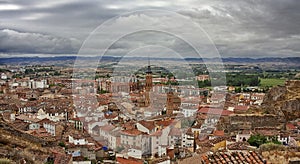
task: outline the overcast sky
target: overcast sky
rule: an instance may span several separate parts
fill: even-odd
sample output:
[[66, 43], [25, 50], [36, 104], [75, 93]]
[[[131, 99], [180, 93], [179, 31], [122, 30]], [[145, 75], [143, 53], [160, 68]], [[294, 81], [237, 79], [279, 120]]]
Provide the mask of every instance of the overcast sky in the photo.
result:
[[[126, 29], [142, 24], [146, 27], [157, 26], [167, 29], [176, 27], [181, 31], [192, 33], [194, 32], [190, 25], [185, 24], [181, 21], [164, 15], [151, 15], [143, 14], [143, 12], [135, 13], [136, 10], [142, 11], [148, 9], [155, 9], [172, 11], [177, 13], [199, 25], [204, 31], [202, 37], [206, 32], [209, 38], [201, 37], [204, 53], [210, 54], [204, 43], [211, 40], [214, 44], [222, 57], [286, 57], [291, 56], [295, 57], [300, 56], [300, 0], [246, 0], [242, 1], [236, 0], [179, 0], [175, 1], [167, 0], [108, 0], [104, 1], [84, 0], [14, 0], [6, 1], [0, 0], [0, 57], [26, 56], [59, 55], [77, 54], [83, 43], [94, 30], [106, 21], [112, 20], [108, 26], [113, 26], [111, 32], [101, 36], [97, 42], [100, 49], [103, 42], [113, 42], [112, 38], [119, 30]], [[123, 55], [130, 52], [132, 54], [132, 49], [140, 49], [144, 46], [155, 45], [162, 47], [166, 47], [175, 51], [186, 57], [191, 56], [191, 47], [186, 44], [181, 38], [177, 38], [172, 35], [156, 32], [140, 32], [122, 38], [113, 45], [107, 55]], [[184, 38], [184, 40], [194, 39], [196, 38]], [[129, 12], [134, 12], [131, 14], [124, 14]], [[195, 32], [195, 36], [201, 35]]]

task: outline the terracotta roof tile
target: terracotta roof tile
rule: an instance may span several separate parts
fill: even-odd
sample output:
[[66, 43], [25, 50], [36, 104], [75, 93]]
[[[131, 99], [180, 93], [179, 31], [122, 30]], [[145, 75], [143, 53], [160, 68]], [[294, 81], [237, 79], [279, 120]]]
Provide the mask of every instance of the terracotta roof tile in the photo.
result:
[[138, 135], [142, 134], [144, 133], [136, 129], [131, 129], [129, 130], [122, 130], [121, 133], [125, 135], [137, 136]]
[[202, 107], [204, 108], [200, 108], [198, 111], [198, 113], [208, 114], [219, 115], [224, 116], [228, 116], [234, 113], [231, 111], [220, 109], [214, 108], [210, 108]]
[[214, 136], [224, 136], [224, 131], [222, 130], [215, 130], [213, 133]]
[[202, 156], [202, 161], [205, 163], [215, 163], [219, 164], [226, 163], [244, 163], [244, 162], [253, 164], [256, 163], [264, 163], [265, 160], [256, 152], [248, 151], [250, 152], [217, 152], [213, 154], [207, 154]]
[[137, 122], [142, 125], [148, 129], [151, 130], [155, 128], [156, 126], [155, 127], [155, 122], [154, 121], [150, 121], [140, 120], [142, 121]]
[[143, 164], [143, 161], [141, 160], [136, 159], [132, 158], [124, 159], [126, 158], [117, 157], [117, 162], [119, 162], [121, 164]]
[[286, 127], [291, 130], [297, 129], [296, 128], [293, 124], [289, 123], [285, 125], [287, 126]]
[[169, 131], [169, 136], [181, 136], [181, 132], [180, 129], [176, 128], [171, 128], [170, 133]]
[[165, 120], [157, 121], [156, 124], [160, 126], [166, 127], [172, 124], [174, 120], [172, 119], [167, 119], [169, 120]]
[[238, 105], [234, 107], [234, 110], [243, 111], [247, 111], [249, 108], [249, 106], [239, 105]]
[[100, 127], [100, 129], [104, 131], [108, 131], [108, 132], [114, 129], [115, 127], [115, 126], [108, 124], [110, 125], [105, 125]]

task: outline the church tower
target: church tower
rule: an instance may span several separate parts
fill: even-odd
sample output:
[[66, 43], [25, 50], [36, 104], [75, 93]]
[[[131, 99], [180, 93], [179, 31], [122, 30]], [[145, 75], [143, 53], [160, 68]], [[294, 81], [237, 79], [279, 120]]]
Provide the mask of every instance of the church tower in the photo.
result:
[[150, 65], [150, 60], [148, 60], [148, 67], [145, 73], [146, 73], [146, 77], [145, 90], [145, 106], [149, 106], [150, 104], [150, 99], [149, 92], [151, 91], [153, 83], [152, 85], [152, 73]]
[[174, 101], [173, 96], [174, 98], [173, 88], [172, 90], [171, 85], [169, 85], [169, 87], [167, 91], [167, 96], [166, 109], [166, 113], [167, 115], [171, 115], [173, 114], [174, 104], [173, 99]]
[[150, 60], [148, 63], [148, 67], [145, 73], [146, 73], [146, 84], [145, 88], [147, 92], [150, 92], [151, 89], [153, 84], [152, 83], [152, 73], [150, 65]]

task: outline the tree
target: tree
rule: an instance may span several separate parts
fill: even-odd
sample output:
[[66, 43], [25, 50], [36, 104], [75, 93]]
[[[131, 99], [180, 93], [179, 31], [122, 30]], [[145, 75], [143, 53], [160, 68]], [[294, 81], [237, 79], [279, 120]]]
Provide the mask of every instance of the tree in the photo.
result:
[[209, 80], [206, 80], [202, 81], [198, 81], [198, 84], [199, 88], [202, 88], [211, 86], [211, 81]]
[[26, 69], [25, 72], [25, 74], [30, 74], [34, 73], [34, 70], [32, 69]]
[[65, 143], [63, 142], [59, 142], [59, 144], [58, 145], [62, 147], [65, 147]]
[[248, 140], [247, 142], [252, 146], [254, 146], [258, 147], [263, 144], [266, 143], [267, 143], [267, 138], [264, 136], [259, 134], [257, 135], [251, 135], [251, 136]]
[[235, 93], [240, 93], [241, 91], [241, 87], [235, 87]]
[[269, 139], [265, 136], [258, 134], [256, 135], [251, 135], [251, 136], [248, 140], [247, 142], [252, 146], [254, 146], [258, 147], [263, 144], [270, 143], [276, 144], [280, 144], [282, 143], [278, 141], [276, 136], [270, 137], [269, 138]]

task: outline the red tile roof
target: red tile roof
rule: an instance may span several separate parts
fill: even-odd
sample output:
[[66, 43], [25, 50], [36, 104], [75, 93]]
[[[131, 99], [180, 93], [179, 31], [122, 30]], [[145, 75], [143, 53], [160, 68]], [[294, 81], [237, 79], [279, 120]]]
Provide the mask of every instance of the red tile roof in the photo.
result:
[[235, 142], [231, 144], [229, 144], [227, 145], [227, 149], [232, 150], [248, 150], [249, 148], [247, 147], [251, 145], [247, 142]]
[[295, 130], [296, 128], [293, 124], [289, 123], [287, 125], [286, 123], [286, 128], [288, 128], [290, 130]]
[[213, 133], [214, 136], [224, 136], [224, 131], [222, 130], [215, 130]]
[[168, 119], [170, 120], [165, 120], [157, 121], [156, 123], [157, 125], [165, 127], [168, 126], [173, 123], [174, 120], [172, 119]]
[[156, 126], [155, 127], [155, 122], [153, 121], [148, 121], [142, 120], [138, 122], [140, 124], [146, 128], [150, 130], [154, 129]]
[[203, 163], [214, 163], [218, 164], [231, 163], [254, 163], [263, 164], [265, 160], [256, 152], [248, 151], [250, 152], [220, 152], [212, 154], [207, 155], [203, 155], [202, 158]]
[[239, 106], [235, 106], [234, 109], [235, 110], [245, 111], [249, 109], [249, 106], [237, 105]]
[[137, 136], [138, 135], [142, 134], [144, 133], [136, 129], [131, 129], [129, 130], [122, 130], [121, 133], [125, 135]]
[[163, 131], [159, 130], [151, 134], [149, 135], [151, 136], [161, 136], [162, 134], [162, 132]]
[[141, 160], [130, 158], [126, 159], [121, 157], [117, 157], [117, 162], [119, 162], [121, 164], [143, 164], [143, 161]]
[[234, 113], [231, 111], [221, 109], [213, 108], [209, 108], [203, 107], [205, 108], [200, 108], [198, 111], [198, 113], [208, 114], [219, 115], [224, 116], [228, 116]]
[[118, 113], [115, 113], [115, 112], [111, 114], [105, 114], [105, 118], [108, 119], [116, 119], [114, 118], [118, 117]]
[[181, 132], [180, 129], [176, 128], [171, 128], [170, 133], [169, 131], [169, 136], [181, 136]]
[[100, 127], [101, 130], [109, 132], [110, 131], [114, 129], [115, 127], [115, 126], [108, 124], [110, 125], [105, 125]]

